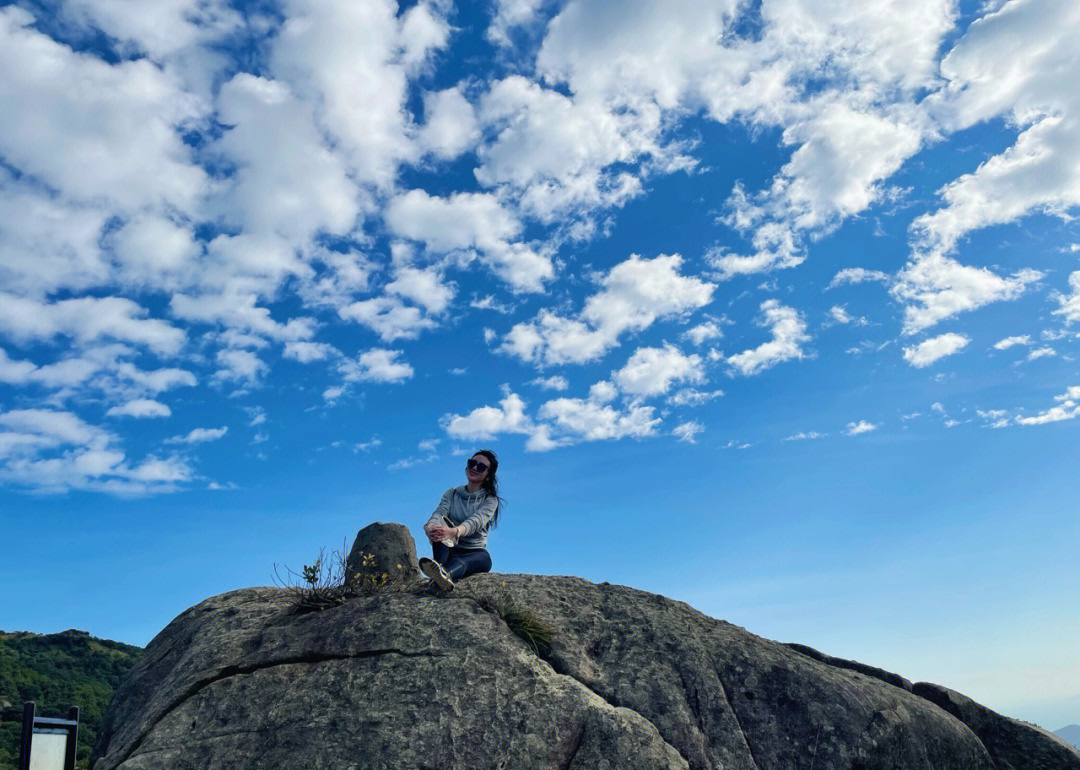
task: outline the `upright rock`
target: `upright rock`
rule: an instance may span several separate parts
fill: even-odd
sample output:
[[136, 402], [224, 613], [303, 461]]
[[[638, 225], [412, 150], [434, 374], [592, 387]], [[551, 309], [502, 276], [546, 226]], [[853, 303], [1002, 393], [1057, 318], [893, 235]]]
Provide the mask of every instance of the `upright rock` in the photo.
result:
[[418, 564], [415, 541], [406, 526], [395, 523], [374, 522], [358, 532], [347, 559], [345, 578], [347, 586], [368, 589], [387, 587], [408, 587], [418, 580]]

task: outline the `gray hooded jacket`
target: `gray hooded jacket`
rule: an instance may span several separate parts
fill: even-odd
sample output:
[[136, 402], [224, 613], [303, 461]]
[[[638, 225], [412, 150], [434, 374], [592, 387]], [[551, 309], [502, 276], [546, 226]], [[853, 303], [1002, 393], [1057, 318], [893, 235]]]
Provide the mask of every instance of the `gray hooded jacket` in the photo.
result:
[[464, 525], [465, 531], [457, 543], [457, 547], [468, 549], [485, 548], [487, 539], [487, 531], [498, 506], [498, 498], [483, 490], [473, 493], [468, 492], [467, 487], [464, 485], [446, 490], [437, 507], [425, 525], [435, 523], [443, 523], [444, 519], [450, 522], [451, 526]]

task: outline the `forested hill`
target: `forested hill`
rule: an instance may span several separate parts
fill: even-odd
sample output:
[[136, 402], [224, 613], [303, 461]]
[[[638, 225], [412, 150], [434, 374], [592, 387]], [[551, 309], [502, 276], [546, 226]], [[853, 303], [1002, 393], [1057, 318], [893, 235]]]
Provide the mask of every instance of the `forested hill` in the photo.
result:
[[[71, 630], [56, 634], [42, 635], [24, 632], [8, 633], [0, 631], [0, 709], [21, 712], [24, 701], [34, 701], [40, 716], [66, 716], [69, 706], [76, 705], [80, 708], [80, 724], [78, 757], [80, 768], [85, 765], [100, 728], [103, 714], [119, 682], [130, 670], [142, 652], [138, 647], [96, 638], [85, 632]], [[0, 770], [16, 770], [18, 759], [20, 721], [0, 722]]]

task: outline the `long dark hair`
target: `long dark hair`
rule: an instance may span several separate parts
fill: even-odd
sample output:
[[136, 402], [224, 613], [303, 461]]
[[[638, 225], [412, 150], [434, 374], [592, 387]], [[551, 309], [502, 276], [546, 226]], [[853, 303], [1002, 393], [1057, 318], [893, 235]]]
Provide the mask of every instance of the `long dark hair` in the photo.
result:
[[496, 473], [498, 466], [498, 460], [496, 455], [492, 450], [486, 449], [482, 449], [473, 453], [472, 457], [480, 455], [486, 458], [489, 463], [489, 467], [487, 475], [481, 485], [481, 488], [490, 495], [495, 497], [498, 501], [495, 513], [490, 524], [493, 528], [497, 526], [500, 512], [505, 502], [498, 494], [498, 481]]

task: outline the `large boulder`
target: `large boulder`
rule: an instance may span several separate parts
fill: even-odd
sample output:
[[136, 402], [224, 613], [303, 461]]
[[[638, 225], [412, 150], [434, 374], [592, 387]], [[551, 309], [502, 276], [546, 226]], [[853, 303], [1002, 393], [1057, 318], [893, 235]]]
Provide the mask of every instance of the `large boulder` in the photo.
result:
[[997, 770], [1020, 770], [1028, 768], [1040, 770], [1054, 770], [1080, 766], [1080, 750], [1058, 736], [1037, 726], [1001, 715], [959, 693], [936, 684], [920, 682], [914, 685], [913, 690], [916, 694], [929, 700], [959, 719], [972, 729], [993, 756]]
[[[301, 768], [611, 768], [678, 768], [700, 770], [877, 770], [1020, 770], [1080, 770], [1080, 756], [1033, 749], [1035, 732], [1013, 740], [1000, 731], [988, 740], [965, 714], [875, 676], [800, 652], [697, 612], [688, 605], [634, 589], [564, 577], [486, 574], [466, 578], [449, 594], [433, 593], [420, 583], [364, 595], [320, 612], [297, 613], [289, 590], [256, 587], [213, 597], [184, 612], [156, 637], [114, 699], [95, 754], [94, 770]], [[533, 647], [517, 635], [538, 622], [553, 631], [550, 643]], [[1041, 758], [1024, 765], [1024, 754]]]

